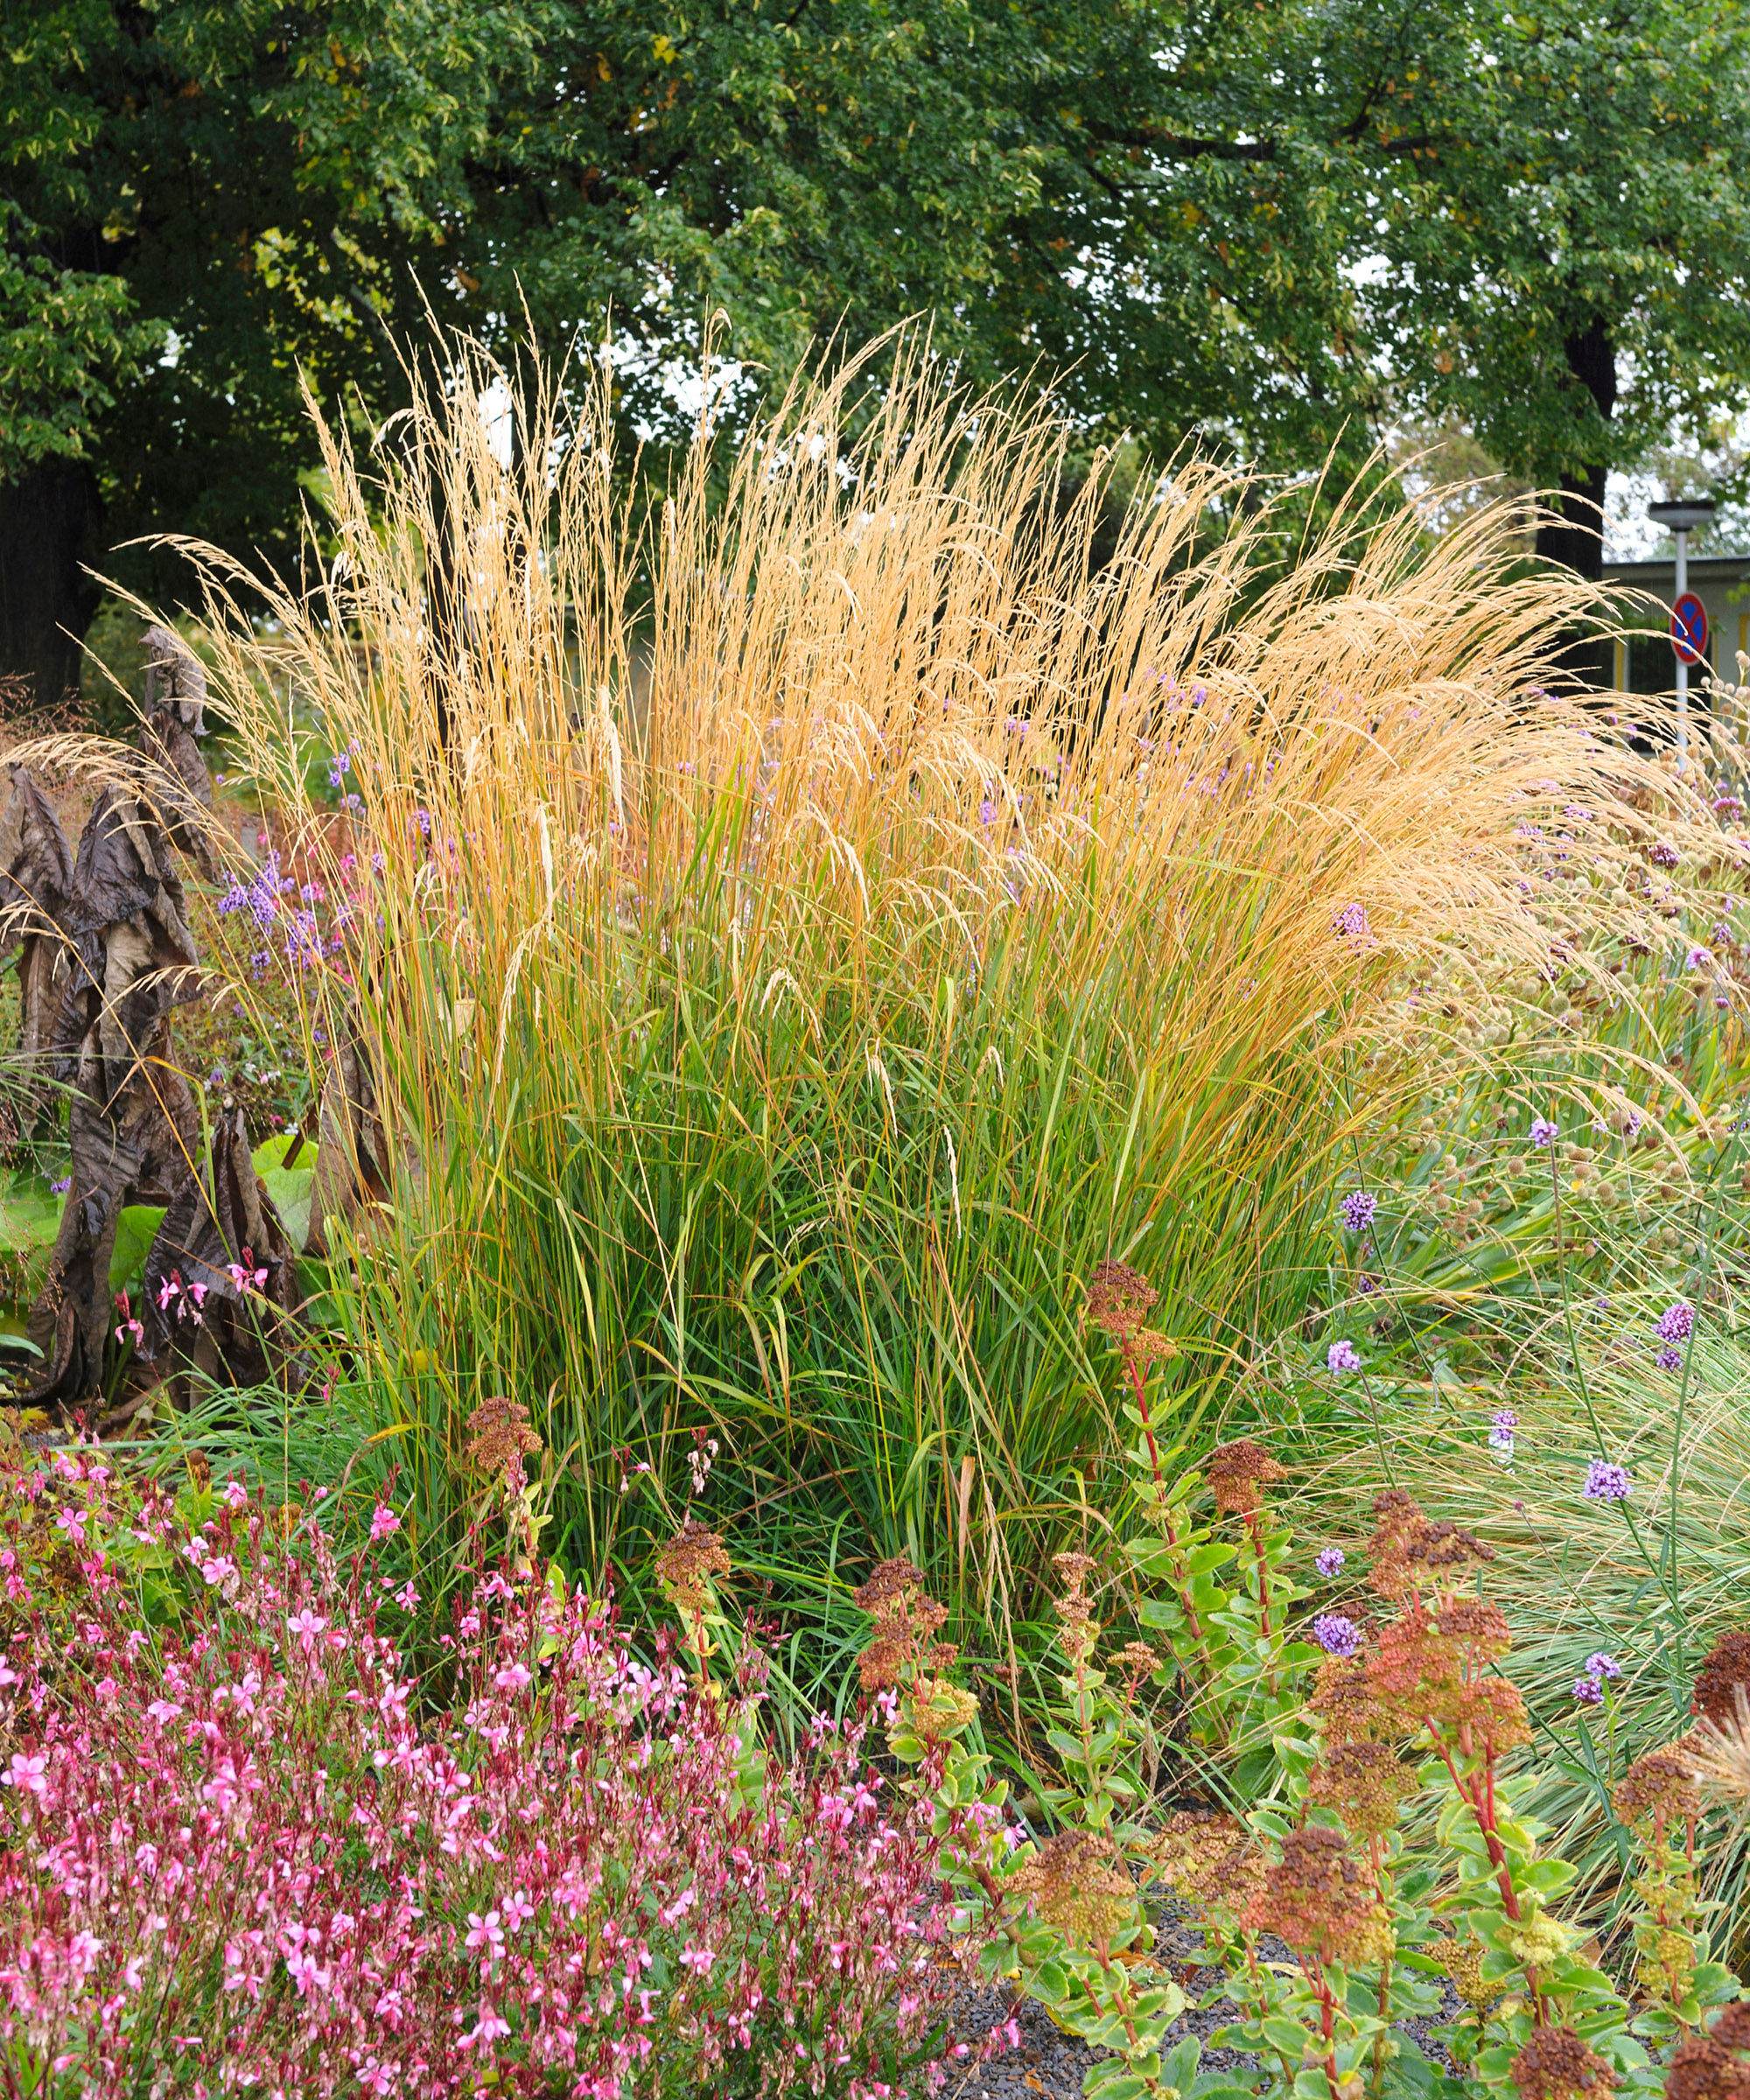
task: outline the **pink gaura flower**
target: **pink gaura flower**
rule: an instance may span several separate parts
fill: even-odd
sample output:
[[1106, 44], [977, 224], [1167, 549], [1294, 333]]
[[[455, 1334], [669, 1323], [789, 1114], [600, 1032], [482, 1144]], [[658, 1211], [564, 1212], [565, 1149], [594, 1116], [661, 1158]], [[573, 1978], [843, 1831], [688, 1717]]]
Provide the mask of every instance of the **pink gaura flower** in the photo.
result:
[[328, 1626], [327, 1619], [315, 1613], [312, 1607], [307, 1606], [288, 1619], [288, 1631], [296, 1637], [302, 1650], [307, 1656], [314, 1651], [319, 1637]]
[[45, 1794], [47, 1787], [47, 1760], [40, 1754], [17, 1753], [12, 1755], [8, 1770], [0, 1774], [0, 1782], [38, 1796]]

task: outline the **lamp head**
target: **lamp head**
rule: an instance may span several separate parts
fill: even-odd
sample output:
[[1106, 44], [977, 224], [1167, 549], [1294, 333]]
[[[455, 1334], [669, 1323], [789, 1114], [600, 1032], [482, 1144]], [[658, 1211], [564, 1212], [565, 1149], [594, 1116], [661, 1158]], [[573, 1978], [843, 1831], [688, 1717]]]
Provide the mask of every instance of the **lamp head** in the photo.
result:
[[1701, 498], [1654, 502], [1648, 506], [1648, 515], [1656, 523], [1675, 533], [1686, 532], [1710, 522], [1715, 514], [1716, 504], [1712, 499]]

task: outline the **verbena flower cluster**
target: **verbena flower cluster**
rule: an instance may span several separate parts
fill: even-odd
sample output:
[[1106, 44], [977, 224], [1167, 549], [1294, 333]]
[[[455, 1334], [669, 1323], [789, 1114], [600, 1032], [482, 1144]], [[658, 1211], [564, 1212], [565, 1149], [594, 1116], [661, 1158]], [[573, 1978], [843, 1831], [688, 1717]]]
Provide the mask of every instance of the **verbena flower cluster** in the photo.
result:
[[[233, 1488], [192, 1534], [162, 1500], [135, 1512], [119, 1543], [178, 1569], [183, 1600], [172, 1626], [150, 1630], [115, 1550], [113, 1482], [82, 1459], [8, 1483], [1, 1517], [19, 1537], [57, 1502], [68, 1544], [54, 1593], [38, 1594], [11, 1553], [0, 1724], [14, 1749], [0, 1802], [0, 2044], [38, 2055], [88, 2096], [247, 2090], [304, 2096], [558, 2092], [609, 2100], [662, 2072], [662, 2088], [880, 2096], [932, 2072], [939, 1844], [918, 1815], [887, 1800], [855, 1729], [822, 1723], [793, 1763], [760, 1745], [757, 1685], [701, 1689], [668, 1661], [640, 1663], [609, 1610], [581, 1595], [484, 1573], [454, 1612], [449, 1698], [431, 1704], [377, 1615], [387, 1588], [370, 1550], [339, 1568], [320, 1536], [287, 1547], [283, 1516]], [[371, 1528], [382, 1539], [397, 1528], [386, 1505]]]

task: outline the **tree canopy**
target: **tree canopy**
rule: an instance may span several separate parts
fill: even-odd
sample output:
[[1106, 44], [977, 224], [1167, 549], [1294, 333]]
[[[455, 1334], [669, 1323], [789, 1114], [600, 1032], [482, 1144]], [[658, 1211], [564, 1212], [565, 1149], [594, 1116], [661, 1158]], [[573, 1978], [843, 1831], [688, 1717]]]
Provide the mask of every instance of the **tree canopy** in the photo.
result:
[[548, 358], [591, 346], [615, 316], [624, 415], [660, 434], [677, 416], [670, 379], [720, 308], [731, 353], [772, 382], [827, 336], [851, 346], [913, 314], [976, 383], [1019, 371], [1053, 376], [1090, 444], [1129, 430], [1158, 454], [1196, 438], [1273, 472], [1317, 472], [1334, 449], [1351, 465], [1400, 416], [1458, 415], [1502, 465], [1575, 500], [1544, 551], [1596, 570], [1583, 504], [1671, 430], [1737, 404], [1750, 377], [1750, 39], [1743, 0], [1688, 15], [1671, 0], [1555, 0], [1521, 12], [1498, 0], [704, 0], [680, 10], [625, 0], [25, 0], [9, 19], [0, 209], [0, 664], [53, 688], [92, 601], [76, 564], [97, 557], [157, 595], [174, 589], [174, 571], [114, 544], [149, 530], [198, 533], [245, 556], [290, 554], [310, 458], [298, 383], [379, 418], [402, 399], [402, 359], [437, 318], [511, 351], [528, 336]]

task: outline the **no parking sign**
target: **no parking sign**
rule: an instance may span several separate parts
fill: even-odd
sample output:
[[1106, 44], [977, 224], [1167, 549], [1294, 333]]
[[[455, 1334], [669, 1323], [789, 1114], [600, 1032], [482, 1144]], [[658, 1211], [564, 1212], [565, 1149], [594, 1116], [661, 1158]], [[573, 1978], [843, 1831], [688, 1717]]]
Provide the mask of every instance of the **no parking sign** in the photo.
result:
[[1670, 623], [1670, 633], [1676, 654], [1684, 664], [1695, 664], [1706, 659], [1709, 634], [1708, 617], [1703, 603], [1694, 592], [1685, 592], [1677, 598], [1673, 607]]

